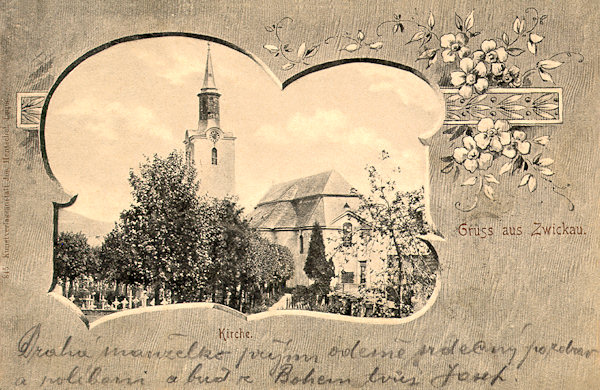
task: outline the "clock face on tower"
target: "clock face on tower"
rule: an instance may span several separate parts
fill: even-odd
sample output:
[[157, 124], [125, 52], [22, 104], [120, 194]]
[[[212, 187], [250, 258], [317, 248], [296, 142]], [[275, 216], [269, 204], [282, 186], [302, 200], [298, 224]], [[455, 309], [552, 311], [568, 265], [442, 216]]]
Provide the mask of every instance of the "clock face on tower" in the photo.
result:
[[216, 143], [220, 138], [220, 132], [216, 129], [212, 129], [209, 131], [208, 138], [214, 143]]

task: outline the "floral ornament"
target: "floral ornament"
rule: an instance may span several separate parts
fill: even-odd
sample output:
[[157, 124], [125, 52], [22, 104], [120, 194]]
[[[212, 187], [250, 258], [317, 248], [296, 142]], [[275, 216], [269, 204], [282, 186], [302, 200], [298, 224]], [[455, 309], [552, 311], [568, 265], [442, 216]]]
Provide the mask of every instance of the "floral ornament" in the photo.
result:
[[277, 41], [277, 44], [266, 44], [262, 47], [275, 57], [281, 56], [283, 58], [288, 62], [281, 66], [281, 69], [287, 71], [292, 69], [298, 64], [309, 65], [308, 59], [314, 56], [319, 51], [320, 44], [309, 45], [305, 42], [301, 43], [296, 50], [293, 50], [289, 43], [288, 43], [283, 40], [281, 31], [285, 28], [287, 24], [292, 23], [293, 19], [289, 17], [284, 17], [275, 24], [269, 26], [265, 26], [266, 31], [273, 34]]
[[[372, 50], [379, 51], [383, 46], [383, 42], [379, 41], [367, 42], [365, 33], [359, 29], [355, 37], [346, 31], [343, 37], [351, 42], [346, 44], [339, 50], [341, 51], [354, 52], [359, 50], [364, 47], [368, 47]], [[335, 37], [331, 37], [326, 40], [326, 44], [331, 38]]]
[[501, 83], [506, 85], [510, 87], [521, 87], [522, 83], [522, 78], [520, 72], [520, 68], [514, 65], [513, 65], [508, 68], [505, 68], [501, 76]]
[[492, 74], [497, 75], [502, 74], [505, 68], [505, 63], [508, 58], [508, 54], [505, 48], [501, 47], [497, 47], [497, 44], [495, 40], [484, 40], [481, 44], [481, 50], [478, 50], [473, 53], [473, 59], [480, 61], [484, 61], [490, 64], [491, 68]]
[[487, 71], [485, 64], [479, 61], [475, 61], [470, 58], [463, 58], [460, 62], [460, 67], [461, 71], [451, 72], [451, 82], [454, 86], [459, 87], [459, 93], [462, 97], [467, 98], [471, 97], [474, 91], [479, 94], [483, 93], [488, 87], [488, 80], [486, 79]]
[[466, 57], [471, 53], [470, 49], [466, 45], [468, 42], [468, 38], [466, 34], [460, 32], [456, 34], [446, 34], [440, 37], [440, 46], [445, 49], [442, 52], [442, 57], [444, 62], [454, 62], [457, 58], [461, 59]]
[[512, 141], [505, 145], [502, 151], [502, 154], [512, 160], [517, 155], [517, 151], [521, 155], [526, 155], [530, 153], [531, 147], [531, 143], [525, 140], [527, 136], [523, 131], [517, 130], [512, 133]]
[[477, 144], [473, 137], [469, 136], [463, 137], [463, 143], [464, 147], [459, 147], [454, 150], [453, 157], [458, 164], [461, 164], [471, 173], [478, 169], [483, 170], [487, 170], [491, 165], [493, 158], [492, 154], [485, 152], [480, 152], [477, 147]]
[[510, 127], [509, 123], [505, 120], [498, 120], [495, 122], [490, 118], [484, 118], [478, 123], [477, 130], [480, 132], [473, 137], [477, 145], [481, 149], [488, 149], [498, 153], [503, 151], [503, 148], [509, 145], [511, 140], [511, 135], [509, 131]]

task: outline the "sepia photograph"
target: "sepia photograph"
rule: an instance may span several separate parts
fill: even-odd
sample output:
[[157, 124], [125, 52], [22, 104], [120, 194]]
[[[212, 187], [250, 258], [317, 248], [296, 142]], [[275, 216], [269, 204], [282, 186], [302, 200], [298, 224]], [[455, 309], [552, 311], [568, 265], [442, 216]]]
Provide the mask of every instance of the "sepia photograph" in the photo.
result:
[[[434, 249], [423, 237], [433, 233], [425, 212], [426, 157], [418, 137], [440, 120], [443, 113], [430, 103], [437, 101], [433, 89], [415, 74], [378, 64], [345, 64], [335, 71], [323, 70], [308, 75], [287, 89], [284, 98], [263, 67], [244, 54], [223, 45], [184, 37], [160, 37], [117, 44], [88, 58], [71, 71], [56, 90], [48, 109], [45, 145], [51, 171], [67, 192], [76, 196], [70, 206], [59, 209], [54, 278], [55, 288], [80, 308], [90, 321], [124, 309], [189, 302], [216, 302], [246, 313], [274, 310], [309, 310], [359, 317], [405, 318], [425, 307], [435, 288], [439, 263]], [[342, 80], [353, 80], [340, 89]]]

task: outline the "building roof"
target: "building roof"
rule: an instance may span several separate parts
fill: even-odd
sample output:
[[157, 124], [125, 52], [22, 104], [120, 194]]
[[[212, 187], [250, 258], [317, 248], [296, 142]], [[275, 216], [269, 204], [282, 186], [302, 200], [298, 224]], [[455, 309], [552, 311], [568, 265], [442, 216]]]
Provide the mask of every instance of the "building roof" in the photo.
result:
[[341, 204], [336, 208], [341, 213], [348, 197], [357, 197], [351, 193], [352, 186], [336, 171], [331, 170], [314, 175], [293, 180], [273, 185], [257, 205], [251, 216], [251, 222], [254, 227], [271, 229], [284, 228], [310, 227], [315, 221], [324, 226], [329, 222], [326, 217], [326, 203], [329, 199]]
[[205, 72], [202, 89], [200, 90], [203, 92], [217, 92], [217, 89], [214, 78], [214, 74], [211, 57], [210, 50], [210, 44], [208, 44], [207, 49], [207, 56], [206, 63]]

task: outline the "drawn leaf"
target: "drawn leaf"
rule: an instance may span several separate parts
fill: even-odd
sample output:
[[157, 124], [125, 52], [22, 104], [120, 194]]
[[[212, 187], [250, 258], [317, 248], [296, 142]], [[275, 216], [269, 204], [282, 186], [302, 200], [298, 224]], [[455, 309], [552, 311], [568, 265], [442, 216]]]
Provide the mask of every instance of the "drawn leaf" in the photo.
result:
[[396, 23], [393, 27], [393, 31], [394, 35], [399, 29], [401, 31], [399, 32], [404, 32], [404, 25], [401, 23]]
[[369, 47], [374, 50], [378, 50], [382, 48], [383, 46], [383, 42], [379, 41], [370, 44]]
[[508, 35], [504, 32], [503, 32], [502, 36], [502, 40], [506, 46], [507, 45], [509, 44], [509, 39]]
[[546, 119], [554, 119], [556, 118], [552, 115], [544, 111], [536, 111], [537, 115], [538, 115]]
[[512, 119], [523, 119], [524, 117], [522, 115], [515, 112], [509, 112], [509, 116], [510, 115]]
[[542, 168], [541, 170], [540, 168], [540, 173], [544, 174], [542, 175], [550, 176], [554, 174], [554, 172], [548, 168]]
[[503, 107], [505, 110], [510, 111], [520, 111], [525, 109], [526, 107], [520, 105], [516, 105], [512, 104], [513, 105], [507, 105]]
[[487, 97], [487, 94], [483, 93], [485, 94], [482, 94], [478, 96], [474, 99], [474, 103], [475, 103], [479, 102], [483, 100]]
[[457, 115], [453, 113], [449, 113], [447, 114], [448, 118], [456, 120], [460, 120], [461, 119], [460, 116]]
[[517, 16], [514, 21], [513, 24], [513, 30], [516, 34], [520, 34], [521, 32], [520, 27], [521, 23], [520, 22], [520, 18]]
[[458, 29], [462, 31], [463, 29], [463, 21], [461, 17], [457, 14], [455, 12], [455, 24], [457, 28]]
[[494, 199], [494, 192], [493, 188], [489, 185], [484, 185], [483, 190], [484, 193], [486, 197], [493, 201]]
[[520, 187], [526, 185], [532, 176], [531, 174], [527, 174], [523, 176], [518, 186]]
[[359, 45], [355, 43], [351, 43], [344, 47], [343, 50], [345, 50], [349, 52], [353, 52], [359, 49], [360, 47]]
[[513, 95], [507, 98], [502, 102], [506, 103], [513, 103], [517, 101], [521, 98], [522, 95]]
[[558, 107], [558, 105], [553, 103], [546, 103], [544, 104], [543, 104], [535, 106], [536, 108], [541, 109], [546, 111], [551, 110], [557, 109]]
[[281, 67], [282, 69], [283, 70], [289, 70], [293, 68], [294, 66], [294, 64], [289, 62], [285, 64]]
[[550, 73], [544, 71], [544, 70], [540, 68], [538, 69], [539, 73], [539, 74], [542, 80], [546, 82], [553, 82], [552, 75], [551, 77]]
[[531, 176], [528, 182], [528, 187], [530, 192], [532, 192], [536, 189], [537, 185], [537, 181], [535, 177]]
[[540, 43], [544, 38], [544, 37], [534, 33], [531, 33], [529, 36], [529, 41], [530, 41], [535, 44]]
[[466, 31], [468, 31], [473, 27], [474, 21], [473, 15], [474, 11], [471, 11], [471, 12], [465, 20], [464, 24], [465, 30]]
[[501, 175], [510, 171], [512, 164], [513, 163], [509, 162], [503, 165], [499, 171], [500, 176]]
[[358, 30], [357, 37], [358, 40], [360, 41], [364, 40], [365, 36], [362, 30]]
[[489, 174], [485, 175], [486, 182], [492, 183], [499, 184], [499, 182], [495, 177], [493, 174]]
[[477, 181], [477, 177], [473, 177], [475, 176], [471, 177], [462, 183], [461, 186], [473, 186]]
[[536, 46], [534, 42], [528, 41], [527, 46], [528, 44], [528, 49], [531, 53], [535, 55], [536, 53]]
[[490, 110], [491, 108], [490, 106], [484, 105], [473, 105], [472, 107], [477, 110], [483, 111], [484, 110]]
[[539, 61], [537, 65], [541, 68], [545, 70], [549, 70], [554, 69], [560, 67], [563, 63], [558, 61], [550, 60], [549, 59], [547, 60]]
[[278, 46], [267, 44], [263, 46], [263, 47], [271, 53], [274, 54], [278, 52], [279, 50]]
[[415, 33], [408, 43], [414, 42], [419, 40], [423, 39], [425, 35], [424, 31], [419, 31]]
[[550, 158], [543, 158], [538, 161], [538, 165], [542, 166], [543, 167], [549, 166], [549, 165], [553, 164], [554, 160]]
[[440, 158], [442, 162], [449, 162], [454, 161], [454, 157], [452, 156], [445, 156]]
[[306, 51], [305, 58], [309, 58], [314, 56], [317, 52], [319, 46], [317, 44]]
[[542, 136], [535, 138], [534, 141], [535, 142], [539, 144], [544, 146], [547, 145], [550, 139], [550, 137], [548, 136]]
[[515, 48], [510, 48], [506, 49], [507, 53], [512, 56], [517, 56], [521, 55], [524, 51], [523, 49], [514, 47]]
[[297, 53], [298, 58], [302, 59], [303, 58], [304, 58], [306, 51], [306, 44], [304, 41], [299, 47]]
[[433, 15], [431, 11], [428, 20], [428, 24], [431, 30], [432, 29], [433, 29], [435, 25], [435, 20]]

